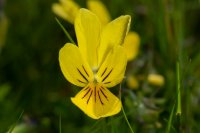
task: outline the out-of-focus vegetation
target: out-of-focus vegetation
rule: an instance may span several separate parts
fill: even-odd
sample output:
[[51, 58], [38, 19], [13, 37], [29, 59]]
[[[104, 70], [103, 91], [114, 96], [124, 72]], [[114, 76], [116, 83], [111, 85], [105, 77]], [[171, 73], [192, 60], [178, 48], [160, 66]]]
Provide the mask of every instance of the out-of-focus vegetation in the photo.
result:
[[[151, 133], [168, 131], [174, 133], [178, 132], [195, 133], [200, 132], [200, 81], [200, 29], [200, 1], [196, 0], [160, 0], [156, 1], [136, 0], [103, 0], [112, 17], [115, 18], [123, 14], [130, 14], [132, 18], [131, 30], [135, 31], [140, 35], [141, 41], [140, 50], [136, 59], [128, 63], [125, 79], [122, 84], [122, 100], [125, 111], [131, 126], [136, 133], [147, 132]], [[0, 87], [0, 132], [3, 133], [13, 129], [14, 133], [42, 133], [46, 132], [51, 133], [62, 131], [63, 133], [86, 132], [130, 132], [122, 112], [115, 116], [98, 120], [93, 120], [86, 116], [76, 107], [70, 102], [70, 97], [75, 95], [79, 89], [67, 82], [61, 72], [58, 61], [58, 51], [65, 43], [69, 41], [55, 20], [55, 15], [51, 9], [52, 3], [59, 1], [54, 0], [10, 0], [4, 1], [0, 0]], [[58, 17], [75, 41], [76, 39], [73, 25], [65, 21]], [[150, 80], [150, 74], [158, 74], [165, 78], [163, 83]], [[177, 80], [178, 74], [176, 67], [178, 61], [180, 65], [180, 80]], [[85, 1], [79, 0], [74, 0], [82, 7], [86, 7]], [[127, 83], [132, 81], [137, 82], [135, 88], [133, 83], [133, 90]], [[177, 112], [178, 103], [181, 101], [181, 114]], [[113, 89], [118, 94], [119, 85]], [[130, 76], [134, 76], [134, 80], [128, 80]], [[180, 86], [180, 91], [176, 88]]]

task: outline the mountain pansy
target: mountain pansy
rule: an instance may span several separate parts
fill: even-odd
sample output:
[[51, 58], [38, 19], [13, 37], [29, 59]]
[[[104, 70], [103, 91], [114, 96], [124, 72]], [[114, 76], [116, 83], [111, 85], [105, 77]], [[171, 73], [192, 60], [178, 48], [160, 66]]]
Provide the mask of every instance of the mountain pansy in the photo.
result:
[[74, 22], [78, 46], [70, 43], [65, 44], [63, 48], [59, 52], [59, 61], [62, 72], [66, 79], [70, 82], [75, 85], [83, 88], [75, 97], [71, 98], [71, 101], [86, 114], [90, 117], [94, 119], [98, 119], [102, 117], [106, 117], [114, 115], [120, 112], [121, 108], [121, 103], [120, 99], [110, 92], [107, 88], [113, 87], [120, 83], [124, 77], [127, 61], [127, 56], [124, 49], [121, 45], [123, 44], [125, 36], [128, 32], [131, 19], [131, 17], [127, 15], [121, 16], [105, 25], [106, 26], [101, 26], [101, 22], [95, 14], [88, 10], [83, 8], [79, 10], [79, 11]]

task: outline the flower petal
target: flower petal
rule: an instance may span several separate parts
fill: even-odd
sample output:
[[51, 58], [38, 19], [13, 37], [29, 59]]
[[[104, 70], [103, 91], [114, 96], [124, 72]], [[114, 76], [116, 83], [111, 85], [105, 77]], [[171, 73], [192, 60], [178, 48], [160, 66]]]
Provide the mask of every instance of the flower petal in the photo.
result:
[[105, 58], [108, 53], [114, 46], [118, 45], [122, 45], [122, 44], [124, 41], [124, 39], [129, 29], [131, 18], [129, 15], [125, 15], [125, 16], [118, 17], [118, 18], [109, 23], [104, 28], [102, 32], [100, 45], [99, 48], [99, 64], [103, 63], [102, 62]]
[[78, 4], [77, 4], [72, 0], [60, 0], [61, 3], [60, 4], [54, 3], [52, 6], [53, 12], [57, 15], [61, 17], [67, 21], [73, 24], [76, 16], [77, 15], [80, 8]]
[[72, 102], [78, 107], [86, 114], [90, 117], [94, 119], [98, 119], [102, 117], [105, 117], [114, 115], [120, 112], [121, 108], [121, 101], [107, 89], [101, 85], [100, 84], [94, 85], [95, 84], [90, 84], [87, 86], [78, 93], [75, 97], [71, 98]]
[[133, 60], [137, 55], [139, 51], [140, 39], [139, 35], [135, 32], [129, 32], [125, 38], [123, 45], [124, 49], [125, 47], [125, 53], [126, 51], [128, 61]]
[[59, 52], [59, 61], [62, 72], [67, 80], [73, 84], [81, 87], [85, 87], [88, 83], [89, 82], [93, 81], [93, 73], [91, 69], [87, 63], [82, 59], [81, 54], [78, 48], [78, 47], [73, 44], [67, 43]]
[[113, 48], [113, 50], [111, 50], [103, 63], [100, 67], [97, 73], [96, 77], [97, 81], [104, 84], [106, 88], [107, 87], [112, 87], [120, 83], [124, 77], [125, 69], [126, 69], [127, 59], [126, 54], [123, 47], [119, 45]]
[[80, 9], [79, 15], [76, 17], [75, 24], [75, 29], [78, 42], [78, 45], [80, 49], [81, 54], [86, 58], [88, 62], [91, 67], [96, 67], [97, 65], [97, 47], [99, 44], [100, 37], [100, 33], [101, 27], [100, 22], [96, 15], [90, 11], [86, 9]]
[[107, 9], [103, 3], [99, 0], [88, 0], [87, 3], [88, 9], [90, 10], [98, 16], [100, 21], [101, 21], [102, 25], [106, 25], [111, 20], [110, 15]]

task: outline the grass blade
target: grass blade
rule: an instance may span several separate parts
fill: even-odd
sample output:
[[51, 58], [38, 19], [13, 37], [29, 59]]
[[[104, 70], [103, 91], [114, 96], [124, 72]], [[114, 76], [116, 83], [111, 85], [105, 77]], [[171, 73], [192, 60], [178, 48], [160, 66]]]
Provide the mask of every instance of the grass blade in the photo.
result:
[[131, 133], [135, 133], [134, 132], [127, 118], [126, 114], [124, 110], [124, 109], [122, 104], [122, 111], [125, 119], [131, 131]]
[[58, 23], [61, 28], [67, 37], [70, 41], [71, 43], [75, 44], [75, 43], [70, 35], [61, 23], [57, 18], [55, 18], [57, 23]]
[[[123, 104], [122, 106], [122, 110], [123, 114], [128, 126], [129, 126], [131, 133], [135, 133], [134, 132], [130, 124], [130, 122], [129, 122], [123, 107]], [[119, 93], [120, 101], [121, 99], [121, 83], [120, 86]]]
[[177, 75], [177, 106], [176, 115], [181, 115], [181, 96], [180, 83], [180, 66], [178, 61], [176, 65]]
[[60, 113], [59, 120], [59, 133], [62, 133], [62, 124], [61, 115]]
[[14, 124], [9, 130], [8, 133], [12, 133], [17, 124], [21, 118], [24, 112], [24, 110], [23, 110], [17, 120]]
[[168, 123], [166, 131], [166, 133], [170, 133], [171, 128], [172, 126], [172, 122], [174, 114], [174, 112], [175, 104], [174, 104], [171, 111]]

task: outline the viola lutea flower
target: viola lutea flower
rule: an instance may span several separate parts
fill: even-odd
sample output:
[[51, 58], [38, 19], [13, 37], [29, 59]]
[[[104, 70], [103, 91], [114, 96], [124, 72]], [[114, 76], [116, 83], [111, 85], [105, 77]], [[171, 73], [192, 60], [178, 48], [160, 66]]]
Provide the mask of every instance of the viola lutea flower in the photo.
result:
[[127, 33], [128, 32], [131, 18], [128, 15], [122, 16], [112, 21], [102, 28], [101, 24], [97, 16], [93, 13], [86, 9], [80, 9], [80, 10], [75, 20], [75, 29], [77, 38], [78, 46], [68, 43], [60, 50], [59, 55], [59, 61], [61, 69], [66, 79], [70, 82], [75, 85], [83, 88], [75, 97], [71, 98], [71, 101], [86, 114], [90, 117], [94, 119], [98, 119], [102, 117], [106, 117], [114, 115], [120, 112], [121, 108], [121, 103], [120, 99], [113, 94], [107, 89], [115, 86], [121, 82], [124, 76], [125, 71], [127, 62], [127, 57], [123, 47], [121, 46]]

